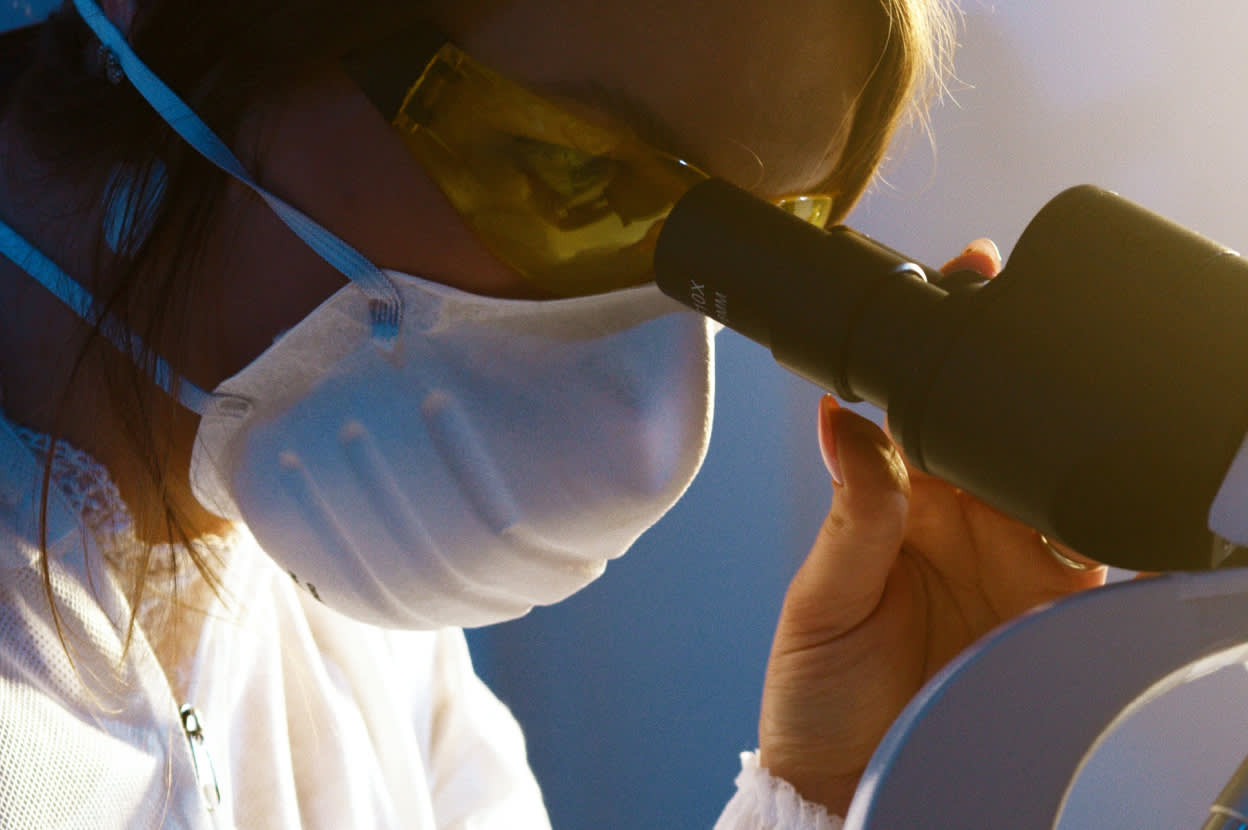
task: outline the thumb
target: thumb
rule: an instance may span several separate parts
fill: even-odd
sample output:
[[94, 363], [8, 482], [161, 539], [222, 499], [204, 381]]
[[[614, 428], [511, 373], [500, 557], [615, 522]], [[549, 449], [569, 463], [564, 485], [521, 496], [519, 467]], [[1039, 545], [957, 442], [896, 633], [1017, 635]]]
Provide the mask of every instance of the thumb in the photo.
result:
[[901, 454], [886, 434], [870, 421], [840, 407], [830, 394], [820, 401], [819, 443], [836, 489], [832, 505], [808, 557], [791, 584], [786, 600], [787, 622], [826, 636], [837, 636], [859, 625], [878, 605], [904, 538], [909, 496], [909, 480]]

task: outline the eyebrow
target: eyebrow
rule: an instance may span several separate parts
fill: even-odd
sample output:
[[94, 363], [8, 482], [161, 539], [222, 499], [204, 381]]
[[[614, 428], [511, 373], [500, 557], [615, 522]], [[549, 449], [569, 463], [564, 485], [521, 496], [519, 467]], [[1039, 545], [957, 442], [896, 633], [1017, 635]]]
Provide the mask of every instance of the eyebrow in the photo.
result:
[[[422, 25], [403, 29], [377, 43], [344, 57], [343, 62], [348, 72], [387, 120], [393, 119], [420, 73], [412, 68], [426, 66], [443, 45], [455, 42], [437, 29]], [[509, 81], [543, 96], [555, 96], [582, 106], [632, 131], [636, 137], [655, 148], [702, 168], [677, 130], [642, 100], [624, 89], [592, 81], [546, 83], [541, 91], [523, 82], [504, 76]]]
[[562, 105], [569, 101], [585, 107], [612, 122], [629, 130], [639, 139], [654, 148], [705, 171], [705, 166], [674, 127], [641, 99], [624, 89], [595, 82], [561, 82], [543, 86], [542, 93]]
[[[540, 89], [531, 86], [521, 85], [561, 106], [566, 106], [570, 102], [603, 117], [613, 125], [628, 129], [639, 139], [654, 148], [693, 166], [707, 175], [716, 175], [704, 158], [698, 154], [673, 126], [640, 98], [623, 88], [590, 81], [545, 83]], [[782, 195], [825, 193], [833, 190], [838, 173], [834, 170], [816, 185], [791, 192], [785, 191]], [[740, 144], [745, 151], [754, 154], [745, 144]], [[760, 168], [764, 163], [755, 155]]]

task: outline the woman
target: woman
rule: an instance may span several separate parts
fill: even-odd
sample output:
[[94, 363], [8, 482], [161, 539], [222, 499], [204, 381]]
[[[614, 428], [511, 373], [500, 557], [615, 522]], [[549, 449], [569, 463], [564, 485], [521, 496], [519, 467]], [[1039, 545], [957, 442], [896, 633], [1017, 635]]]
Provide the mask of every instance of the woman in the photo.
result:
[[[54, 17], [24, 63], [0, 128], [7, 265], [0, 272], [5, 529], [3, 747], [6, 763], [0, 814], [13, 826], [545, 826], [546, 818], [513, 720], [472, 674], [458, 626], [503, 619], [578, 589], [677, 498], [700, 462], [708, 424], [710, 344], [704, 323], [665, 304], [638, 269], [665, 204], [704, 172], [734, 181], [816, 220], [843, 217], [869, 181], [894, 126], [936, 77], [948, 32], [939, 3], [838, 0], [791, 4], [663, 2], [218, 2], [75, 0]], [[843, 809], [877, 739], [926, 676], [991, 625], [1040, 601], [1098, 580], [1048, 558], [1040, 538], [935, 481], [909, 477], [887, 437], [827, 402], [821, 412], [821, 446], [839, 490], [829, 520], [789, 591], [769, 665], [758, 755], [750, 755], [721, 827], [824, 827]], [[952, 264], [991, 272], [999, 265], [991, 247], [976, 245]]]

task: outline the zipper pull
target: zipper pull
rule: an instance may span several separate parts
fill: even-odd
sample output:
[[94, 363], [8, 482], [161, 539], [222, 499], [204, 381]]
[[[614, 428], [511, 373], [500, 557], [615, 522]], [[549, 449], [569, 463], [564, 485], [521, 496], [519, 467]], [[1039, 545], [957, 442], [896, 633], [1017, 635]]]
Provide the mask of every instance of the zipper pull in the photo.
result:
[[195, 776], [208, 811], [213, 811], [221, 802], [221, 795], [216, 772], [204, 741], [203, 725], [197, 710], [190, 704], [181, 705], [179, 712], [184, 733], [187, 739], [192, 759]]

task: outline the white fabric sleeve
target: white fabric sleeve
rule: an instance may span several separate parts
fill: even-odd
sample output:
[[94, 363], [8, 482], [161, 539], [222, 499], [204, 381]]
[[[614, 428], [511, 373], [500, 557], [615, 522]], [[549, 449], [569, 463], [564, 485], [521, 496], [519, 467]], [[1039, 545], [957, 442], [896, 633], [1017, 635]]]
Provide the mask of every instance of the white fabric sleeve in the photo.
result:
[[743, 752], [741, 756], [742, 769], [736, 779], [737, 792], [728, 803], [713, 830], [842, 830], [844, 820], [830, 814], [824, 806], [804, 800], [789, 783], [770, 774], [768, 770], [759, 766], [757, 752]]

